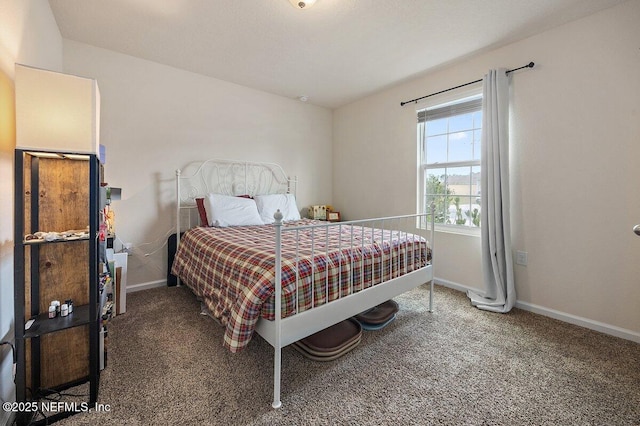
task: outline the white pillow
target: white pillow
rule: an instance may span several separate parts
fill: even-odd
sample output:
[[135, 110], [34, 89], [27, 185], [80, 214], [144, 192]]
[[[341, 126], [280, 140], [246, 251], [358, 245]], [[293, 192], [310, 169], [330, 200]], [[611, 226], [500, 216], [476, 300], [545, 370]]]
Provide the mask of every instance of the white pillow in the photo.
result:
[[260, 225], [265, 225], [259, 215], [255, 201], [251, 199], [239, 197], [216, 194], [213, 193], [204, 198], [204, 204], [210, 226], [222, 227], [235, 226]]
[[259, 195], [253, 196], [262, 220], [266, 224], [275, 223], [274, 214], [278, 209], [283, 215], [283, 221], [299, 220], [301, 219], [299, 211], [297, 207], [295, 197], [291, 194], [274, 194], [270, 195]]

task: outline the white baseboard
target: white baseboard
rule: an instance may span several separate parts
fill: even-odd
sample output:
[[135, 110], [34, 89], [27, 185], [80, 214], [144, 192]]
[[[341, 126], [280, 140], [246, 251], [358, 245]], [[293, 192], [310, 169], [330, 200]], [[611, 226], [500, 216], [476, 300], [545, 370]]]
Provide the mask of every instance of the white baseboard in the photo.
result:
[[[527, 311], [583, 327], [606, 334], [632, 341], [640, 343], [640, 333], [630, 330], [582, 317], [577, 316], [552, 309], [526, 302], [516, 301], [515, 307]], [[466, 293], [469, 290], [478, 291], [478, 289], [469, 287], [464, 285], [446, 280], [435, 278], [434, 282], [439, 285]]]
[[131, 293], [144, 290], [166, 286], [167, 282], [166, 280], [159, 280], [131, 285], [127, 285], [126, 293]]
[[533, 304], [526, 302], [516, 301], [515, 307], [524, 310], [539, 314], [562, 321], [583, 327], [606, 334], [632, 341], [640, 343], [640, 333], [630, 330], [582, 317], [577, 316], [552, 309]]
[[435, 277], [434, 279], [434, 283], [441, 286], [449, 288], [466, 293], [469, 290], [478, 291], [478, 289], [470, 287], [454, 282], [442, 279]]

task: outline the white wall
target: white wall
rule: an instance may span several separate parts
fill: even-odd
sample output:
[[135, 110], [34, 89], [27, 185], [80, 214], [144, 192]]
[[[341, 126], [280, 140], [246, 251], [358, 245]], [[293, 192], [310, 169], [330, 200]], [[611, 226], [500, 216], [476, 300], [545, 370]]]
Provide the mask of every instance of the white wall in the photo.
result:
[[[19, 63], [58, 71], [62, 70], [62, 39], [48, 2], [36, 0], [0, 1], [0, 340], [14, 341], [13, 261], [13, 154], [15, 148], [14, 63]], [[4, 345], [0, 350], [0, 401], [15, 401], [15, 388], [13, 383], [11, 351]], [[0, 414], [0, 424], [7, 424], [10, 415], [3, 410]]]
[[[297, 192], [299, 206], [331, 202], [332, 194], [330, 176], [331, 167], [332, 115], [330, 110], [125, 55], [64, 39], [64, 66], [66, 72], [96, 78], [101, 91], [101, 142], [107, 148], [106, 181], [112, 186], [123, 188], [123, 200], [114, 202], [116, 233], [121, 240], [135, 244], [134, 256], [129, 259], [128, 286], [166, 279], [166, 248], [161, 248], [175, 223], [175, 170], [194, 160], [219, 158], [280, 163], [290, 175], [299, 177]], [[143, 254], [161, 249], [147, 258]]]
[[[640, 146], [640, 44], [640, 1], [630, 1], [615, 7], [502, 48], [485, 53], [425, 75], [338, 109], [334, 113], [334, 204], [348, 218], [410, 212], [416, 209], [416, 154], [415, 105], [399, 106], [401, 102], [477, 79], [490, 68], [522, 66], [532, 60], [537, 64], [534, 69], [514, 73], [512, 83], [511, 155], [513, 249], [528, 251], [529, 265], [515, 267], [519, 306], [534, 310], [640, 341], [640, 239], [631, 232], [633, 225], [640, 222], [640, 199], [638, 195]], [[479, 237], [437, 233], [436, 276], [449, 284], [482, 289]]]

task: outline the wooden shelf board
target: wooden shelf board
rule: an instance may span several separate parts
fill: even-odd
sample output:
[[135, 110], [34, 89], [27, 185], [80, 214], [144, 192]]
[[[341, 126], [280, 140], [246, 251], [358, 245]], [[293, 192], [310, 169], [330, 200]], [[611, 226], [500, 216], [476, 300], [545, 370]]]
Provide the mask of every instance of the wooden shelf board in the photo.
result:
[[25, 330], [24, 338], [32, 338], [41, 336], [41, 335], [63, 330], [88, 324], [90, 324], [89, 305], [82, 305], [80, 306], [74, 306], [74, 312], [65, 317], [48, 318], [48, 312], [38, 315], [29, 329]]

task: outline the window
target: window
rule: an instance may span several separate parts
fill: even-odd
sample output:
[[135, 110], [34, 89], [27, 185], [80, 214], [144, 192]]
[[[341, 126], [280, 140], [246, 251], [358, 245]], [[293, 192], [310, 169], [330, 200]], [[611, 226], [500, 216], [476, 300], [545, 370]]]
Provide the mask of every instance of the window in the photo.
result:
[[435, 222], [440, 225], [454, 227], [459, 230], [480, 227], [480, 191], [482, 108], [482, 95], [478, 94], [417, 111], [418, 121], [417, 129], [420, 160], [419, 178], [420, 180], [419, 211], [427, 212], [431, 203], [435, 203], [436, 211]]

